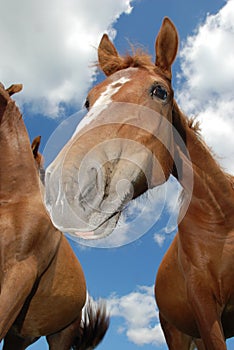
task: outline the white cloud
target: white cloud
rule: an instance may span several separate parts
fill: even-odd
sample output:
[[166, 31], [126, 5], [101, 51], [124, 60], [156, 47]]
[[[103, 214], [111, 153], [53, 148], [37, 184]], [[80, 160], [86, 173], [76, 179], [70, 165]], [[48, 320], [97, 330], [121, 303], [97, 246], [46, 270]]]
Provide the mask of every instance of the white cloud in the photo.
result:
[[165, 240], [166, 236], [160, 233], [155, 233], [153, 237], [155, 242], [161, 247], [162, 247]]
[[220, 162], [227, 171], [234, 173], [234, 140], [233, 136], [234, 130], [234, 83], [234, 19], [234, 0], [229, 0], [221, 10], [215, 15], [208, 15], [204, 23], [198, 27], [195, 34], [187, 38], [184, 44], [180, 55], [182, 72], [179, 77], [182, 83], [180, 90], [177, 95], [178, 99], [180, 105], [188, 115], [192, 114], [197, 116], [201, 123], [202, 130], [205, 140], [212, 148], [217, 155]]
[[118, 330], [119, 333], [125, 333], [129, 340], [137, 345], [151, 344], [158, 345], [165, 343], [164, 337], [160, 325], [154, 295], [154, 287], [144, 286], [139, 286], [137, 290], [126, 295], [119, 297], [113, 294], [107, 301], [107, 306], [112, 317], [120, 317], [124, 319], [124, 322]]
[[102, 34], [107, 31], [113, 39], [115, 32], [112, 25], [121, 14], [131, 12], [131, 0], [117, 0], [113, 2], [106, 0], [95, 1], [70, 0], [72, 1], [60, 0], [43, 1], [38, 2], [27, 0], [18, 1], [14, 0], [1, 2], [1, 19], [0, 26], [1, 40], [0, 73], [2, 82], [7, 86], [17, 82], [24, 84], [24, 91], [16, 98], [20, 104], [24, 102], [31, 103], [33, 112], [40, 112], [51, 116], [55, 116], [62, 112], [61, 103], [75, 103], [79, 107], [95, 74], [95, 69], [90, 67], [97, 59], [96, 49]]

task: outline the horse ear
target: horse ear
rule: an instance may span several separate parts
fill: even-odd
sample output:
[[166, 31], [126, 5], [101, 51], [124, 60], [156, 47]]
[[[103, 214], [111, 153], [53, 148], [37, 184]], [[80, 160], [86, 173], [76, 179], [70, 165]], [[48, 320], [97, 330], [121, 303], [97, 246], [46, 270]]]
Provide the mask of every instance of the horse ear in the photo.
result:
[[171, 20], [167, 17], [165, 17], [162, 24], [161, 28], [157, 37], [155, 45], [156, 57], [156, 63], [155, 61], [156, 66], [160, 68], [167, 76], [170, 80], [171, 78], [171, 68], [172, 64], [175, 59], [177, 52], [179, 39], [178, 38], [178, 34], [176, 29], [174, 25]]
[[4, 105], [6, 107], [8, 99], [9, 101], [9, 96], [12, 96], [13, 94], [18, 92], [22, 90], [23, 86], [22, 84], [14, 84], [9, 87], [10, 88], [5, 89], [4, 85], [1, 82], [0, 85], [0, 101], [1, 109], [0, 113], [2, 113], [4, 109]]
[[11, 96], [16, 93], [20, 92], [23, 88], [23, 85], [21, 84], [14, 84], [12, 85], [8, 88], [6, 90], [10, 96]]
[[102, 70], [105, 74], [107, 76], [111, 75], [112, 74], [118, 70], [121, 63], [121, 59], [115, 47], [111, 41], [110, 40], [107, 34], [104, 34], [100, 42], [98, 49], [98, 55], [99, 65]]
[[33, 141], [31, 145], [32, 151], [35, 159], [38, 155], [38, 153], [41, 140], [41, 136], [37, 136]]

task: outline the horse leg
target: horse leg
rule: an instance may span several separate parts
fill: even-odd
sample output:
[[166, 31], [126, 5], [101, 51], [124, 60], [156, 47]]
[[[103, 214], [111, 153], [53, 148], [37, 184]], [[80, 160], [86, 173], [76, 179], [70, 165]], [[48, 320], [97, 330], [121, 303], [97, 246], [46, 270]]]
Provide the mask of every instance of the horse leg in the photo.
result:
[[195, 339], [193, 340], [196, 346], [196, 349], [199, 350], [206, 350], [202, 340], [200, 339]]
[[188, 299], [190, 302], [191, 307], [196, 318], [196, 322], [198, 327], [201, 338], [204, 344], [205, 349], [210, 350], [227, 350], [225, 339], [221, 322], [221, 318], [217, 311], [218, 307], [217, 303], [214, 297], [211, 293], [209, 288], [204, 285], [204, 282], [199, 284], [199, 280], [195, 279], [197, 283], [188, 283]]
[[24, 304], [26, 299], [30, 293], [32, 289], [35, 282], [37, 273], [36, 264], [30, 258], [23, 261], [17, 263], [13, 266], [5, 273], [3, 281], [1, 286], [0, 301], [0, 341], [3, 339], [14, 322]]
[[160, 312], [159, 317], [161, 326], [168, 346], [169, 350], [193, 350], [195, 349], [195, 345], [193, 341], [193, 338], [181, 332], [176, 328], [164, 319]]
[[3, 350], [24, 350], [29, 346], [38, 340], [40, 338], [23, 338], [17, 335], [12, 333], [8, 333], [4, 339], [4, 341]]
[[77, 337], [77, 333], [80, 329], [80, 327], [81, 317], [77, 318], [74, 322], [64, 329], [57, 333], [50, 335], [46, 337], [49, 346], [49, 350], [70, 350], [74, 343], [74, 339]]

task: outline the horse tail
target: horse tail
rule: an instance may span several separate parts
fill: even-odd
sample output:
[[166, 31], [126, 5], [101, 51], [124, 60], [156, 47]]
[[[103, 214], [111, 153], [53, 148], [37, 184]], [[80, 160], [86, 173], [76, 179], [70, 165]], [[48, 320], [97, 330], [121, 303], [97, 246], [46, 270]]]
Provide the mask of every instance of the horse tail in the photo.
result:
[[109, 326], [110, 319], [106, 311], [106, 306], [104, 302], [100, 302], [96, 303], [92, 302], [90, 298], [89, 299], [85, 306], [83, 316], [81, 321], [79, 334], [76, 338], [72, 346], [72, 350], [88, 350], [93, 349], [102, 341]]

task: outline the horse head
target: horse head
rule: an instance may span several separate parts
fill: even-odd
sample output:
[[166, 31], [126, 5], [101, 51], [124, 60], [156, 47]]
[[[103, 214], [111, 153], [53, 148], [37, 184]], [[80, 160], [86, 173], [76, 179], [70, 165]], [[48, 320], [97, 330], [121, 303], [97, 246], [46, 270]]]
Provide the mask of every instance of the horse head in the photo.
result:
[[115, 47], [105, 33], [102, 38], [98, 48], [98, 58], [99, 66], [106, 76], [105, 80], [96, 86], [89, 92], [85, 104], [87, 114], [77, 127], [75, 133], [54, 161], [48, 168], [46, 174], [46, 204], [54, 222], [58, 227], [86, 238], [98, 238], [110, 234], [116, 226], [122, 211], [128, 202], [142, 194], [148, 189], [164, 183], [172, 172], [174, 165], [174, 152], [172, 123], [173, 91], [171, 84], [171, 68], [177, 53], [178, 43], [178, 35], [173, 23], [166, 17], [163, 22], [155, 42], [156, 59], [154, 64], [149, 56], [137, 50], [134, 55], [120, 56]]

